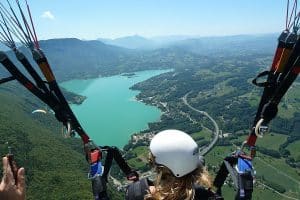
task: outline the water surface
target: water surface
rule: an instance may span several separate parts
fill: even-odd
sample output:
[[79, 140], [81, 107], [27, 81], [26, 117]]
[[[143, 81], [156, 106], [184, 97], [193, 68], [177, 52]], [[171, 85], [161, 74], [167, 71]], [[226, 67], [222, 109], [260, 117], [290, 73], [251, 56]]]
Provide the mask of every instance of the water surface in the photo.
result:
[[68, 90], [87, 97], [87, 99], [80, 105], [70, 105], [73, 111], [83, 127], [96, 144], [101, 145], [112, 145], [122, 147], [127, 143], [132, 134], [148, 128], [148, 123], [158, 121], [160, 117], [161, 113], [159, 109], [153, 106], [146, 105], [135, 100], [135, 97], [140, 91], [133, 91], [129, 89], [134, 84], [145, 80], [170, 70], [152, 70], [148, 71], [136, 72], [134, 76], [128, 77], [120, 75], [108, 77], [84, 80], [73, 80], [62, 83], [61, 86]]

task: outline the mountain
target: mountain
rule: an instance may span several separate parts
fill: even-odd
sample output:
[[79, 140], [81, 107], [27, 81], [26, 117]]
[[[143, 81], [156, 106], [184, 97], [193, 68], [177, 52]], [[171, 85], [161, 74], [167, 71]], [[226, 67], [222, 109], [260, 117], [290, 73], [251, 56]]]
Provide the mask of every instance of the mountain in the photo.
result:
[[[106, 76], [129, 72], [154, 69], [179, 68], [184, 67], [184, 63], [178, 60], [183, 57], [195, 57], [189, 52], [184, 52], [184, 50], [176, 49], [139, 50], [132, 50], [105, 44], [100, 41], [84, 41], [72, 38], [65, 39], [56, 39], [41, 41], [40, 44], [51, 66], [58, 81], [61, 81], [78, 78], [84, 79], [87, 78], [94, 78], [100, 76]], [[20, 48], [20, 49], [36, 68], [37, 67], [32, 59], [30, 52], [24, 48]], [[23, 68], [16, 59], [12, 52], [7, 52], [8, 55], [17, 66], [22, 70]], [[8, 75], [2, 67], [0, 70], [0, 77]]]
[[199, 54], [209, 54], [213, 51], [215, 54], [217, 50], [217, 52], [222, 53], [224, 51], [235, 53], [240, 50], [247, 51], [257, 51], [263, 49], [269, 50], [275, 48], [277, 38], [279, 34], [276, 33], [272, 34], [246, 35], [220, 36], [210, 37], [189, 36], [181, 35], [162, 36], [158, 36], [147, 38], [137, 35], [124, 37], [113, 39], [99, 38], [98, 40], [106, 44], [125, 48], [129, 49], [142, 50], [153, 50], [163, 48], [176, 47]]
[[217, 54], [223, 55], [224, 53], [228, 54], [229, 53], [232, 55], [236, 54], [251, 53], [272, 53], [277, 45], [277, 38], [279, 34], [268, 34], [264, 35], [241, 35], [218, 37], [210, 37], [192, 38], [184, 40], [179, 41], [171, 45], [171, 47], [175, 47], [195, 53], [204, 55]]
[[180, 35], [171, 35], [169, 36], [159, 36], [151, 37], [151, 41], [152, 40], [161, 46], [165, 46], [168, 45], [181, 41], [193, 38], [199, 38], [196, 36]]
[[156, 45], [154, 41], [150, 39], [145, 38], [137, 35], [132, 35], [134, 36], [120, 37], [122, 38], [112, 39], [98, 39], [106, 44], [113, 45], [125, 48], [132, 49], [152, 49], [156, 47]]
[[129, 56], [131, 53], [129, 50], [118, 47], [105, 44], [99, 41], [83, 41], [78, 39], [70, 38], [68, 39], [56, 39], [41, 41], [41, 46], [49, 60], [50, 63], [55, 73], [62, 79], [67, 79], [71, 77], [76, 77], [87, 78], [91, 76], [91, 75], [95, 76], [95, 74], [100, 75], [100, 74], [105, 75], [120, 63], [121, 60]]
[[[110, 74], [109, 70], [114, 70], [113, 68], [118, 65], [118, 64], [122, 58], [126, 58], [131, 54], [129, 50], [118, 47], [105, 44], [99, 41], [83, 41], [78, 39], [72, 38], [64, 38], [62, 39], [52, 39], [48, 40], [40, 41], [40, 45], [48, 59], [49, 62], [56, 76], [60, 81], [65, 80], [72, 78], [88, 78], [92, 76], [94, 77], [100, 75]], [[31, 53], [26, 48], [22, 47], [20, 49], [33, 64], [35, 66], [35, 62], [33, 61]], [[15, 57], [14, 53], [10, 51], [6, 54], [14, 61], [14, 63], [22, 69]], [[0, 74], [4, 74], [3, 69], [1, 69]]]
[[[181, 68], [186, 68], [186, 66], [196, 66], [205, 63], [206, 56], [213, 57], [222, 57], [230, 55], [235, 56], [245, 55], [272, 54], [277, 43], [277, 34], [271, 34], [267, 35], [247, 35], [220, 37], [205, 37], [193, 39], [184, 39], [184, 36], [165, 37], [160, 41], [173, 41], [170, 43], [166, 43], [159, 48], [155, 49], [135, 49], [135, 50], [107, 44], [98, 40], [88, 41], [84, 41], [73, 38], [67, 38], [46, 40], [40, 42], [43, 49], [56, 76], [58, 81], [62, 81], [77, 78], [92, 78], [100, 76], [106, 76], [129, 72], [152, 69]], [[150, 40], [142, 38], [139, 36], [132, 36], [116, 40], [119, 41], [133, 41], [137, 44], [145, 43], [151, 44]], [[23, 50], [29, 59], [32, 57], [27, 50]], [[8, 53], [11, 58], [15, 60], [15, 56], [11, 53]], [[0, 69], [1, 76], [4, 74], [3, 69]]]
[[137, 35], [132, 35], [134, 36], [129, 36], [113, 39], [99, 38], [98, 40], [106, 44], [113, 45], [130, 49], [131, 49], [152, 50], [162, 48], [164, 48], [179, 41], [186, 40], [194, 37], [190, 36], [183, 36], [179, 35], [169, 36], [157, 36], [149, 38], [147, 38]]

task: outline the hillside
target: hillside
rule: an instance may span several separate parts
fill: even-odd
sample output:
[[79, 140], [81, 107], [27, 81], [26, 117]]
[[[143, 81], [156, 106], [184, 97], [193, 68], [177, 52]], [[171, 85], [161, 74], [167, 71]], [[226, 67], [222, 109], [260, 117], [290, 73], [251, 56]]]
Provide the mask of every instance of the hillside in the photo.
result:
[[58, 123], [52, 114], [45, 114], [41, 113], [31, 114], [32, 111], [39, 108], [45, 108], [43, 104], [18, 85], [13, 83], [0, 86], [0, 102], [1, 106], [0, 119], [0, 151], [4, 156], [8, 151], [6, 143], [7, 141], [11, 147], [19, 166], [24, 166], [26, 170], [27, 199], [51, 199], [55, 200], [60, 199], [71, 199], [75, 200], [82, 199], [92, 199], [91, 184], [87, 177], [88, 168], [82, 148], [82, 143], [80, 139], [72, 138], [66, 139], [62, 137], [61, 132], [62, 125]]
[[[165, 38], [161, 41], [162, 45], [158, 48], [153, 50], [132, 50], [110, 45], [97, 40], [91, 41], [84, 41], [73, 38], [66, 38], [41, 41], [41, 46], [47, 56], [58, 81], [62, 81], [77, 78], [87, 78], [113, 75], [122, 73], [153, 69], [163, 69], [172, 68], [181, 69], [203, 65], [203, 62], [212, 61], [206, 57], [214, 57], [214, 55], [218, 55], [220, 59], [227, 56], [233, 57], [237, 55], [246, 56], [249, 54], [255, 54], [270, 55], [273, 51], [276, 44], [276, 35], [263, 35], [261, 36], [242, 36], [220, 37], [211, 38], [179, 39], [169, 43], [163, 43], [163, 41], [167, 41], [172, 39]], [[20, 49], [31, 59], [30, 53], [23, 48]], [[16, 60], [12, 53], [8, 53], [13, 60]], [[130, 41], [137, 39], [130, 37]], [[2, 68], [0, 74], [4, 74]]]

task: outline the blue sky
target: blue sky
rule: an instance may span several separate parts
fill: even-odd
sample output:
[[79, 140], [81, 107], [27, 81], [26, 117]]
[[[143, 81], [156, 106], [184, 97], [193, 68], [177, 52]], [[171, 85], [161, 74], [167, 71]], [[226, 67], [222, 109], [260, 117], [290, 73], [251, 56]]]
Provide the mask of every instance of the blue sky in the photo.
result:
[[279, 32], [284, 29], [285, 23], [286, 0], [28, 0], [35, 22], [37, 31], [40, 39], [58, 38], [67, 37], [74, 37], [82, 39], [113, 38], [137, 34], [148, 37], [167, 35], [187, 35], [206, 36], [227, 35], [268, 33]]

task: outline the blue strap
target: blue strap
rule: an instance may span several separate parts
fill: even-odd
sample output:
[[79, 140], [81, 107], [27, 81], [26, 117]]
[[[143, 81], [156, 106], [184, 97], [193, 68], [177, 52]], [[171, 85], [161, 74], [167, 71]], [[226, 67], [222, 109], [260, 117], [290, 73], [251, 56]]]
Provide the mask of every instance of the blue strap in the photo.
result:
[[90, 170], [89, 177], [91, 178], [97, 176], [95, 175], [100, 175], [100, 177], [103, 173], [103, 169], [102, 165], [100, 161], [97, 162], [90, 165]]
[[253, 170], [252, 164], [250, 160], [247, 160], [242, 158], [238, 158], [238, 168], [239, 172], [243, 172], [242, 173]]

